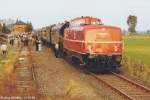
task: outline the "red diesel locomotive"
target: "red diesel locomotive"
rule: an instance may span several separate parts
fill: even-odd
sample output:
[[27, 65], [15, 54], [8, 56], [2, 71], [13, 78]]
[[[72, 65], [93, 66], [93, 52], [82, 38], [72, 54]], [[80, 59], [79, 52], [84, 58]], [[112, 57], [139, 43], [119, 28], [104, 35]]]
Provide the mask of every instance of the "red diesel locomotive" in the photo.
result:
[[53, 27], [51, 27], [50, 38], [51, 36], [51, 44], [53, 44], [55, 49], [55, 53], [57, 57], [66, 56], [71, 56], [73, 61], [81, 64], [85, 64], [87, 67], [98, 70], [97, 69], [97, 68], [101, 70], [115, 70], [120, 66], [122, 55], [122, 33], [120, 28], [112, 26], [107, 26], [102, 24], [101, 20], [96, 18], [85, 16], [87, 17], [82, 17], [76, 18], [68, 22], [62, 23], [57, 25], [53, 25]]

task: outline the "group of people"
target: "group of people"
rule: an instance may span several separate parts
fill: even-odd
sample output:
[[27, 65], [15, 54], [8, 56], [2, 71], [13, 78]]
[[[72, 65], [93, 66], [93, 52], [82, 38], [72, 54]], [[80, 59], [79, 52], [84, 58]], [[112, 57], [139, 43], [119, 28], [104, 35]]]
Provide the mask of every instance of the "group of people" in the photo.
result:
[[35, 43], [36, 47], [36, 51], [41, 51], [42, 49], [42, 43], [41, 39], [38, 38], [38, 36], [36, 36]]
[[30, 35], [28, 34], [20, 34], [16, 36], [11, 36], [9, 39], [9, 41], [10, 45], [14, 46], [12, 45], [16, 44], [24, 46], [35, 45], [36, 45], [36, 49], [38, 45], [41, 44], [41, 41], [39, 37], [37, 36], [35, 36], [31, 34]]
[[1, 51], [3, 56], [6, 56], [8, 51], [7, 48], [8, 50], [8, 43], [12, 48], [14, 45], [18, 45], [18, 47], [21, 46], [30, 46], [28, 45], [32, 46], [36, 45], [35, 46], [36, 51], [41, 51], [42, 49], [42, 43], [40, 38], [36, 35], [21, 33], [23, 34], [16, 35], [12, 35], [8, 37], [8, 41], [4, 42], [1, 43], [0, 46]]

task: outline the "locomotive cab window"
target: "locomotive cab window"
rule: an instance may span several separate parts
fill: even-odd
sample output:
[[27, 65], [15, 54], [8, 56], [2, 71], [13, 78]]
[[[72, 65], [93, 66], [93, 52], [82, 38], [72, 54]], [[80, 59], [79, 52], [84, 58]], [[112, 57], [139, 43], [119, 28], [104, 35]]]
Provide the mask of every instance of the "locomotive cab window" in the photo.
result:
[[76, 26], [85, 25], [86, 24], [85, 20], [81, 19], [83, 20], [76, 20], [71, 22], [71, 26]]
[[74, 35], [74, 39], [78, 40], [82, 40], [82, 38], [83, 38], [81, 34], [82, 34], [82, 31], [76, 31]]
[[93, 19], [91, 22], [91, 24], [96, 25], [103, 25], [101, 21], [97, 19]]
[[92, 21], [91, 24], [96, 25], [101, 25], [103, 24], [99, 21]]

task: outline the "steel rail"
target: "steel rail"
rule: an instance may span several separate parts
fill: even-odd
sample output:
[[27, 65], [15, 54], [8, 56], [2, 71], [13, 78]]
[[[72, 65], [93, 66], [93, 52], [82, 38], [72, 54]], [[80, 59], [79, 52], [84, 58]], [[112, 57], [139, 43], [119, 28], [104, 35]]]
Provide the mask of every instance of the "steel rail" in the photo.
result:
[[[133, 96], [128, 94], [129, 93], [127, 93], [112, 85], [111, 84], [111, 80], [109, 84], [109, 82], [106, 82], [108, 81], [102, 78], [104, 77], [100, 76], [95, 75], [97, 74], [90, 73], [89, 74], [99, 82], [100, 82], [111, 89], [112, 90], [116, 92], [118, 94], [125, 99], [130, 100], [135, 100], [136, 96], [135, 95], [135, 99], [133, 94]], [[148, 96], [149, 98], [150, 94], [150, 89], [133, 81], [119, 74], [112, 72], [111, 72], [113, 76], [114, 76], [125, 82], [127, 82], [129, 86], [131, 85], [135, 86], [135, 88], [143, 90], [141, 91], [146, 91], [143, 93], [149, 94], [147, 95], [146, 95], [146, 96], [141, 93], [141, 95], [145, 96], [147, 99], [147, 96]]]
[[95, 74], [91, 73], [89, 74], [96, 79], [98, 81], [102, 83], [106, 86], [113, 90], [114, 91], [127, 100], [135, 100], [135, 99], [121, 91], [113, 86], [106, 82], [102, 79], [96, 76]]
[[146, 92], [150, 93], [150, 89], [146, 87], [135, 82], [123, 76], [113, 72], [111, 72], [112, 74], [119, 78], [124, 80], [125, 81], [126, 81], [131, 84], [141, 89], [146, 91]]

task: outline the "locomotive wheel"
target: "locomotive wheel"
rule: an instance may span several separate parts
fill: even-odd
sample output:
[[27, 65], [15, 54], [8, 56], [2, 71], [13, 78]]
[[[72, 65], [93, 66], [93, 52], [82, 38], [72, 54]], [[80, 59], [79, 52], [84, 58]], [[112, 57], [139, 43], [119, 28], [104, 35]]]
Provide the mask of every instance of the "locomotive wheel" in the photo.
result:
[[77, 58], [73, 56], [71, 58], [73, 64], [77, 66], [80, 65], [80, 60]]

